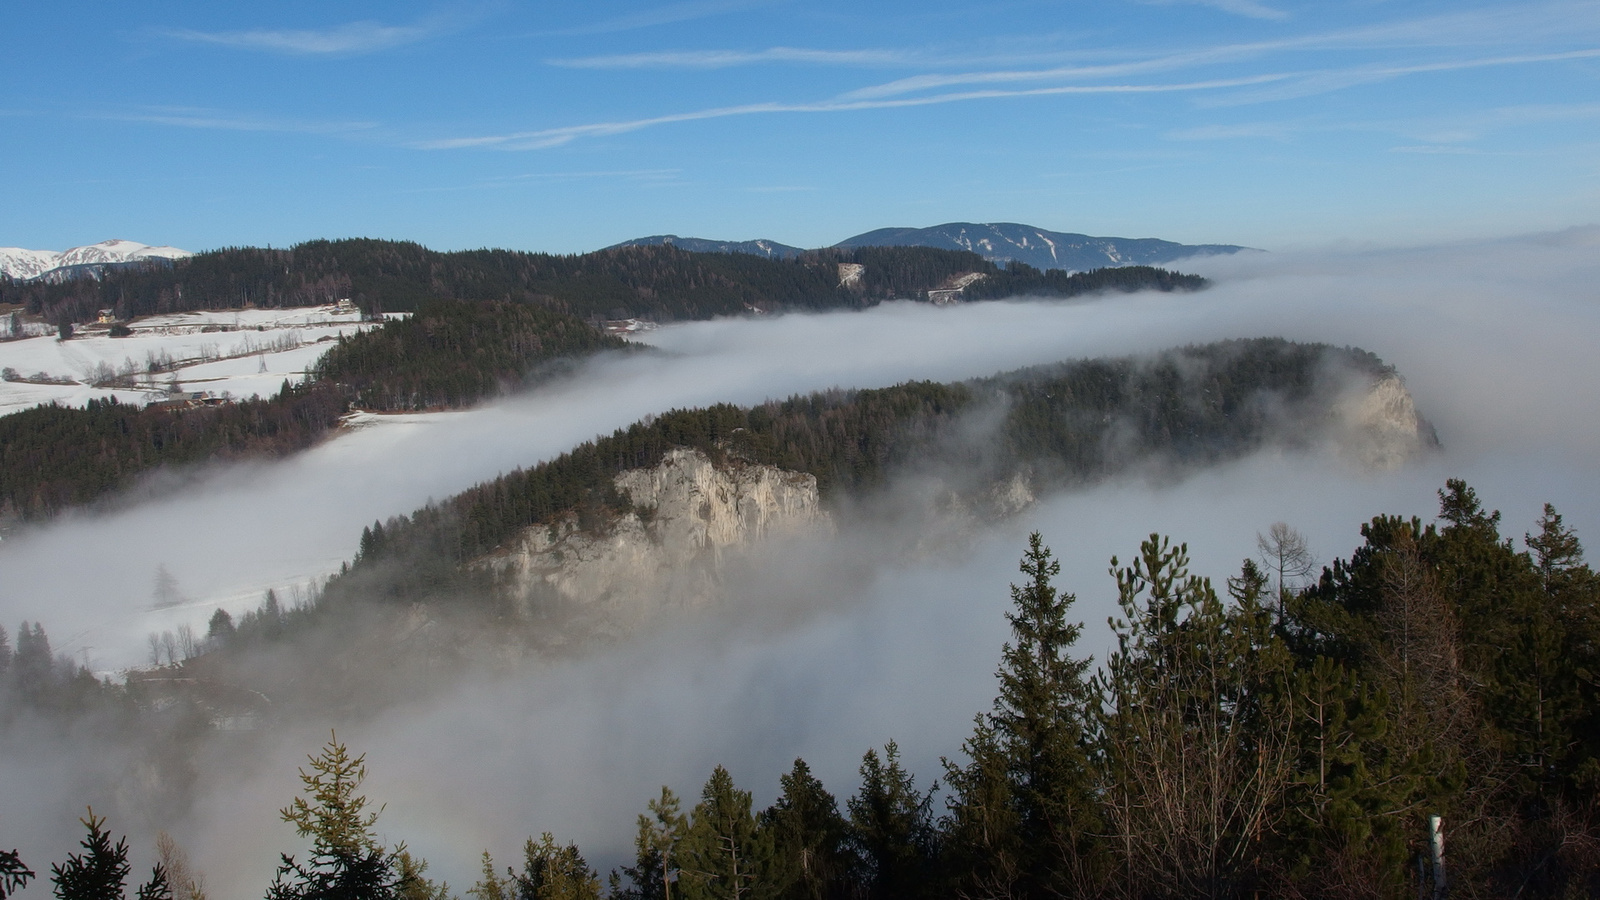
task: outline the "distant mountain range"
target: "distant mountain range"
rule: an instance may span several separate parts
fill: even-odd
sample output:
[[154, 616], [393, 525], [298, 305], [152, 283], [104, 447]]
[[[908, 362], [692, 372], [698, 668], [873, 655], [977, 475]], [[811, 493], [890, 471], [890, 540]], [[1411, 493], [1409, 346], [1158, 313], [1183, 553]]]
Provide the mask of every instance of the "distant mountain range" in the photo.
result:
[[132, 241], [114, 239], [61, 251], [33, 250], [18, 248], [0, 248], [0, 274], [19, 280], [40, 278], [49, 279], [97, 274], [106, 267], [126, 265], [151, 260], [171, 260], [193, 256], [191, 252], [168, 246], [152, 246]]
[[802, 248], [795, 247], [764, 239], [734, 242], [682, 237], [675, 235], [656, 235], [626, 241], [603, 249], [630, 247], [671, 245], [686, 251], [720, 253], [744, 253], [776, 259], [788, 259], [805, 252]]
[[[1055, 232], [1017, 223], [950, 223], [926, 228], [883, 228], [857, 235], [832, 246], [845, 249], [869, 246], [913, 246], [972, 251], [997, 264], [1016, 260], [1042, 270], [1055, 269], [1083, 271], [1110, 266], [1159, 265], [1186, 257], [1231, 254], [1250, 248], [1216, 244], [1188, 245], [1152, 238], [1135, 239]], [[659, 235], [622, 242], [614, 247], [671, 245], [693, 252], [749, 253], [777, 259], [790, 258], [805, 250], [766, 239], [735, 242]]]
[[[950, 223], [926, 228], [882, 228], [851, 237], [831, 246], [842, 249], [865, 247], [924, 247], [975, 252], [995, 264], [1016, 260], [1042, 270], [1086, 271], [1109, 266], [1160, 265], [1182, 258], [1233, 253], [1250, 248], [1217, 244], [1189, 245], [1151, 238], [1130, 239], [1055, 232], [1016, 223]], [[56, 281], [82, 276], [98, 276], [106, 270], [156, 260], [173, 260], [194, 256], [192, 252], [169, 246], [152, 246], [132, 241], [115, 239], [62, 251], [0, 248], [0, 274], [19, 281], [37, 279]], [[673, 235], [657, 235], [625, 241], [607, 248], [671, 245], [690, 252], [751, 254], [771, 259], [789, 259], [808, 251], [771, 240], [721, 241]]]

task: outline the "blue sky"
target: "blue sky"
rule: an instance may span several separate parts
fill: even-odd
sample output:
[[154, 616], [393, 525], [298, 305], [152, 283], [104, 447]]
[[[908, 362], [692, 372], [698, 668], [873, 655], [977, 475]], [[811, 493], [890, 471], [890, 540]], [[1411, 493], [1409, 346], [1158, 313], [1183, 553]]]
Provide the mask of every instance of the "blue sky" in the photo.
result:
[[55, 249], [115, 237], [201, 249], [351, 236], [412, 239], [443, 250], [484, 246], [574, 253], [657, 232], [821, 246], [874, 227], [1014, 220], [1062, 231], [1284, 248], [1326, 244], [1400, 244], [1551, 229], [1600, 221], [1600, 2], [1319, 2], [1315, 0], [929, 0], [875, 3], [696, 0], [570, 4], [508, 2], [21, 2], [6, 13], [7, 60], [0, 67], [0, 160], [10, 174], [0, 209], [0, 245]]

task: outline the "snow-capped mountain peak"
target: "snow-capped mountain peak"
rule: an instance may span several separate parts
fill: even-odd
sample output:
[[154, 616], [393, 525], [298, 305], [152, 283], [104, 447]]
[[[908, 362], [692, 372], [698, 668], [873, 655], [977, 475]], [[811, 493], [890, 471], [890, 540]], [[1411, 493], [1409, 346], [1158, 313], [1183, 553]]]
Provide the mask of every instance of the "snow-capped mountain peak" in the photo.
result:
[[21, 280], [41, 277], [57, 269], [72, 266], [120, 264], [149, 259], [171, 260], [192, 256], [192, 252], [169, 246], [152, 246], [137, 242], [120, 239], [112, 239], [94, 244], [75, 247], [62, 252], [0, 247], [0, 274]]
[[31, 250], [19, 248], [0, 248], [0, 273], [19, 280], [36, 277], [56, 267], [56, 260], [62, 255], [54, 251]]

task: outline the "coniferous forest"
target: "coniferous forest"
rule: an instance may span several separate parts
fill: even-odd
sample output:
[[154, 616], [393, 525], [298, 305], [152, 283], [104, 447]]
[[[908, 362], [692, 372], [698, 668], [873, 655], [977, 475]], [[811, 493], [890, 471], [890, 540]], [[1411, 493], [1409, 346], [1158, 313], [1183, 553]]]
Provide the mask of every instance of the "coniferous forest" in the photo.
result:
[[[351, 240], [311, 242], [288, 250], [228, 249], [56, 283], [0, 281], [0, 303], [18, 303], [60, 325], [92, 319], [98, 309], [114, 309], [119, 318], [202, 309], [306, 306], [353, 297], [369, 315], [404, 310], [414, 314], [340, 341], [311, 372], [312, 385], [287, 386], [275, 397], [218, 408], [131, 407], [111, 402], [74, 410], [48, 405], [0, 417], [0, 527], [13, 520], [38, 520], [125, 489], [153, 469], [253, 455], [282, 455], [306, 448], [333, 430], [348, 410], [401, 411], [464, 407], [549, 375], [561, 362], [631, 345], [596, 328], [599, 319], [644, 315], [667, 321], [790, 309], [861, 307], [896, 297], [913, 298], [959, 274], [979, 271], [987, 276], [966, 289], [970, 300], [1023, 294], [1068, 297], [1107, 291], [1198, 290], [1205, 280], [1146, 266], [1070, 274], [1015, 265], [1001, 269], [973, 254], [922, 248], [872, 248], [822, 252], [786, 262], [741, 254], [695, 254], [668, 247], [625, 248], [572, 257], [494, 251], [442, 254], [409, 243]], [[838, 271], [842, 260], [866, 265], [857, 284], [840, 285]]]
[[[1446, 482], [1433, 522], [1378, 515], [1361, 528], [1361, 545], [1315, 574], [1294, 529], [1274, 525], [1235, 572], [1191, 573], [1185, 545], [1157, 534], [1111, 563], [1106, 583], [1066, 585], [1043, 536], [1029, 538], [1009, 597], [1010, 638], [995, 663], [994, 700], [936, 771], [912, 772], [895, 742], [865, 750], [853, 784], [825, 786], [802, 758], [781, 774], [712, 769], [703, 785], [671, 785], [641, 800], [633, 853], [602, 873], [581, 848], [531, 822], [520, 859], [482, 858], [477, 881], [463, 889], [432, 880], [427, 862], [377, 831], [384, 800], [361, 787], [383, 748], [309, 746], [298, 795], [282, 797], [283, 846], [237, 848], [279, 859], [275, 879], [256, 888], [267, 898], [935, 898], [1568, 898], [1600, 895], [1600, 582], [1553, 505], [1518, 538], [1462, 480]], [[1182, 348], [1149, 358], [1069, 362], [966, 381], [826, 392], [763, 404], [668, 411], [365, 531], [357, 558], [310, 596], [286, 603], [273, 593], [238, 619], [218, 609], [206, 630], [151, 635], [151, 667], [115, 684], [54, 653], [42, 623], [0, 631], [0, 738], [43, 728], [85, 744], [113, 743], [144, 763], [143, 778], [169, 787], [151, 817], [183, 815], [191, 752], [212, 739], [218, 710], [255, 712], [268, 692], [280, 721], [315, 708], [345, 715], [408, 700], [409, 672], [470, 665], [482, 634], [537, 659], [554, 624], [496, 602], [493, 584], [470, 564], [530, 527], [568, 522], [599, 532], [635, 510], [614, 485], [620, 471], [656, 465], [673, 448], [813, 475], [827, 504], [869, 498], [908, 472], [933, 472], [972, 497], [1019, 473], [1044, 490], [1083, 485], [1142, 465], [1169, 478], [1276, 443], [1312, 445], [1338, 390], [1395, 374], [1365, 351], [1256, 339]], [[416, 313], [338, 344], [310, 380], [265, 400], [198, 408], [44, 407], [0, 419], [0, 502], [6, 515], [36, 518], [107, 495], [158, 467], [300, 450], [327, 434], [350, 408], [405, 410], [461, 406], [515, 387], [566, 359], [622, 346], [588, 321], [613, 315], [700, 316], [750, 308], [794, 308], [847, 257], [822, 255], [769, 270], [764, 259], [696, 256], [664, 247], [572, 258], [490, 253], [442, 254], [380, 242], [342, 242], [283, 251], [232, 251], [227, 278], [206, 261], [120, 270], [97, 282], [23, 286], [35, 311], [63, 318], [115, 296], [130, 309], [205, 308], [207, 295], [267, 305], [318, 302], [354, 294], [374, 313], [392, 301]], [[115, 823], [86, 808], [82, 844], [46, 861], [0, 850], [0, 898], [45, 890], [67, 900], [203, 898], [203, 873], [168, 839], [153, 870], [135, 873]], [[830, 288], [839, 305], [870, 303], [974, 270], [960, 254], [884, 251], [855, 286]], [[994, 268], [970, 295], [1196, 285], [1160, 270], [1113, 270], [1081, 276]], [[1111, 652], [1091, 658], [1073, 590], [1116, 598]], [[440, 625], [421, 654], [410, 621], [426, 608]], [[757, 809], [752, 784], [777, 800]]]
[[[918, 247], [871, 247], [811, 251], [786, 261], [745, 254], [693, 253], [667, 245], [617, 248], [570, 256], [498, 250], [439, 252], [408, 242], [354, 239], [308, 242], [287, 249], [227, 248], [175, 261], [115, 269], [96, 279], [20, 282], [0, 278], [0, 304], [17, 304], [55, 324], [92, 321], [99, 309], [113, 309], [118, 319], [192, 310], [313, 306], [350, 298], [368, 313], [411, 311], [432, 300], [494, 300], [527, 303], [590, 320], [642, 317], [664, 322], [764, 311], [858, 308], [893, 298], [913, 299], [959, 275], [974, 273], [986, 276], [966, 290], [970, 299], [1031, 295], [1068, 297], [1108, 290], [1199, 289], [1205, 280], [1147, 267], [1109, 268], [1086, 273], [1044, 272], [1022, 264], [1000, 267], [973, 253]], [[858, 278], [847, 283], [838, 270], [841, 262], [863, 265]]]
[[[426, 860], [376, 838], [383, 798], [365, 796], [361, 782], [385, 761], [331, 738], [300, 771], [303, 790], [279, 814], [302, 843], [283, 854], [267, 898], [724, 898], [1104, 897], [1121, 898], [1588, 897], [1600, 890], [1600, 722], [1591, 674], [1600, 664], [1600, 582], [1553, 506], [1515, 540], [1466, 483], [1451, 479], [1432, 523], [1379, 515], [1361, 528], [1363, 543], [1303, 587], [1284, 578], [1298, 563], [1294, 530], [1275, 527], [1235, 574], [1190, 572], [1185, 545], [1155, 534], [1112, 567], [1107, 585], [1062, 585], [1054, 556], [1038, 533], [1029, 538], [1010, 594], [1010, 637], [996, 663], [993, 705], [977, 714], [969, 737], [933, 772], [909, 772], [895, 743], [865, 751], [854, 795], [835, 795], [800, 758], [785, 773], [739, 773], [744, 778], [777, 776], [777, 801], [760, 810], [732, 773], [719, 765], [701, 787], [678, 786], [641, 799], [633, 854], [602, 878], [577, 847], [548, 832], [529, 838], [513, 866], [484, 854], [479, 879], [464, 892], [428, 879]], [[87, 722], [96, 712], [138, 718], [138, 684], [106, 685], [52, 656], [42, 627], [25, 625], [0, 657], [6, 727], [29, 715]], [[8, 893], [38, 878], [69, 900], [127, 896], [129, 847], [90, 809], [81, 851], [49, 863], [0, 852], [0, 886]], [[1073, 589], [1115, 594], [1113, 651], [1101, 660], [1084, 655]], [[154, 872], [136, 879], [140, 897], [201, 897], [198, 869], [169, 841]], [[282, 640], [294, 615], [270, 601], [244, 622], [214, 628], [202, 660], [242, 641]], [[1429, 834], [1448, 838], [1437, 865]]]
[[[863, 496], [883, 486], [893, 474], [914, 467], [952, 477], [959, 488], [977, 492], [1022, 473], [1046, 489], [1084, 484], [1153, 460], [1175, 473], [1247, 454], [1273, 439], [1313, 443], [1342, 383], [1327, 372], [1341, 369], [1362, 382], [1394, 372], [1366, 351], [1264, 338], [1180, 348], [1146, 359], [1087, 360], [1026, 369], [954, 384], [909, 383], [883, 389], [825, 392], [747, 408], [730, 405], [667, 412], [596, 439], [535, 467], [514, 471], [445, 501], [370, 527], [364, 535], [356, 565], [328, 589], [401, 600], [450, 591], [474, 592], [461, 565], [502, 545], [524, 528], [573, 517], [586, 528], [599, 528], [631, 507], [612, 482], [624, 470], [656, 466], [668, 450], [681, 447], [815, 476], [822, 496]], [[958, 439], [971, 415], [996, 410], [1003, 412], [992, 438], [976, 442]]]
[[92, 401], [82, 410], [49, 404], [0, 417], [0, 518], [42, 519], [71, 506], [88, 503], [123, 489], [153, 469], [256, 456], [281, 456], [305, 449], [331, 433], [351, 408], [384, 411], [463, 407], [535, 380], [559, 361], [630, 346], [569, 315], [513, 303], [429, 302], [416, 314], [343, 339], [320, 360], [313, 378], [295, 386], [286, 382], [275, 397], [201, 406], [160, 404], [138, 407], [110, 400]]

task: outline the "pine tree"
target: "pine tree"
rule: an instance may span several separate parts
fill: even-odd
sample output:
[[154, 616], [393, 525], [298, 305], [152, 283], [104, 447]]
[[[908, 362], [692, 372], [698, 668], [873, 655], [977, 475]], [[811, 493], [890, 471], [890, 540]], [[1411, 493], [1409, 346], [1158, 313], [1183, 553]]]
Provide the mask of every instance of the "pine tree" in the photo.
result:
[[136, 900], [174, 900], [174, 895], [166, 870], [160, 865], [153, 867], [150, 880], [139, 887], [136, 894]]
[[396, 856], [396, 861], [399, 884], [396, 895], [396, 900], [453, 900], [447, 883], [433, 881], [425, 876], [428, 865], [426, 860], [415, 857], [407, 851], [399, 850]]
[[[53, 891], [58, 900], [123, 900], [125, 881], [132, 868], [127, 861], [128, 849], [126, 838], [121, 838], [113, 845], [109, 832], [104, 830], [105, 818], [96, 816], [90, 807], [87, 816], [80, 820], [89, 831], [81, 843], [86, 853], [71, 853], [64, 864], [51, 864]], [[159, 865], [153, 868], [151, 879], [137, 890], [137, 900], [172, 900], [165, 870]]]
[[475, 897], [479, 900], [514, 900], [516, 881], [509, 868], [505, 877], [499, 875], [491, 855], [488, 851], [483, 851], [481, 858], [481, 875], [479, 880], [467, 890], [468, 895]]
[[1250, 593], [1232, 609], [1223, 605], [1207, 579], [1189, 574], [1187, 548], [1152, 533], [1132, 565], [1121, 569], [1112, 559], [1123, 617], [1113, 621], [1118, 643], [1096, 681], [1104, 706], [1097, 712], [1096, 739], [1112, 851], [1119, 857], [1118, 886], [1133, 896], [1247, 896], [1263, 879], [1267, 861], [1262, 838], [1273, 831], [1292, 770], [1289, 711], [1283, 707], [1292, 660], [1274, 628], [1273, 615]]
[[1403, 889], [1409, 821], [1394, 813], [1411, 805], [1426, 782], [1420, 760], [1394, 754], [1387, 745], [1389, 695], [1362, 682], [1356, 674], [1329, 657], [1319, 656], [1295, 673], [1290, 695], [1294, 712], [1293, 743], [1296, 754], [1294, 776], [1285, 795], [1286, 814], [1276, 846], [1287, 878], [1303, 884], [1320, 884], [1333, 893], [1381, 895]]
[[270, 900], [387, 900], [397, 897], [403, 884], [398, 869], [398, 853], [386, 851], [376, 840], [373, 829], [378, 813], [366, 811], [368, 799], [357, 792], [367, 773], [364, 755], [353, 757], [334, 734], [320, 754], [309, 757], [311, 771], [299, 770], [305, 793], [279, 812], [284, 822], [294, 825], [298, 836], [313, 839], [310, 861], [302, 865], [286, 853], [266, 897]]
[[23, 698], [36, 704], [47, 702], [49, 694], [54, 684], [54, 662], [49, 640], [41, 624], [23, 622], [18, 630], [11, 668], [11, 676]]
[[601, 886], [597, 874], [591, 869], [573, 844], [557, 845], [552, 834], [545, 831], [537, 843], [530, 837], [524, 845], [524, 871], [514, 877], [516, 900], [598, 900]]
[[232, 617], [225, 609], [218, 608], [208, 620], [207, 643], [214, 648], [222, 648], [232, 641], [236, 633], [236, 627]]
[[677, 876], [677, 849], [688, 827], [688, 820], [681, 812], [680, 800], [668, 787], [663, 786], [659, 797], [651, 800], [648, 805], [651, 816], [640, 815], [637, 820], [637, 831], [635, 840], [636, 858], [634, 865], [623, 870], [631, 882], [631, 888], [622, 888], [615, 874], [612, 894], [636, 900], [670, 900], [673, 894], [672, 886]]
[[1034, 849], [1022, 845], [1019, 802], [1010, 759], [987, 716], [980, 715], [975, 718], [974, 734], [962, 743], [965, 765], [944, 759], [946, 787], [950, 792], [946, 814], [941, 821], [941, 863], [954, 894], [966, 898], [1007, 898], [1019, 896], [1023, 884], [1038, 874], [1027, 868]]

